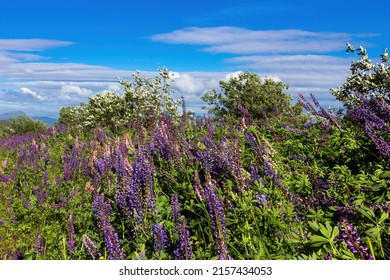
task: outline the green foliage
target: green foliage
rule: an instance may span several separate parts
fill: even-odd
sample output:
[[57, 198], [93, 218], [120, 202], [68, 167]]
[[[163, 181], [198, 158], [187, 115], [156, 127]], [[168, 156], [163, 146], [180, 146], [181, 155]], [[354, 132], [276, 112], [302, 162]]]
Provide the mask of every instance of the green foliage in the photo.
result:
[[180, 99], [173, 99], [170, 85], [171, 76], [167, 69], [163, 68], [157, 77], [141, 77], [138, 72], [132, 75], [133, 81], [127, 81], [121, 80], [119, 83], [123, 86], [124, 90], [123, 94], [111, 92], [104, 92], [90, 97], [87, 104], [80, 104], [79, 106], [67, 107], [61, 109], [58, 124], [72, 125], [81, 128], [88, 128], [101, 127], [115, 132], [125, 128], [135, 122], [138, 122], [146, 126], [153, 124], [162, 114], [166, 114], [173, 119], [178, 119], [179, 115], [177, 110], [181, 102]]
[[220, 81], [220, 92], [213, 90], [206, 92], [202, 100], [208, 103], [209, 107], [203, 107], [218, 120], [225, 118], [239, 119], [242, 115], [239, 105], [245, 108], [254, 119], [271, 119], [279, 115], [298, 115], [301, 111], [299, 106], [291, 106], [290, 103], [293, 98], [284, 91], [288, 89], [288, 85], [281, 82], [270, 79], [262, 80], [256, 73], [244, 72], [235, 77], [231, 77], [228, 81]]
[[36, 134], [36, 133], [46, 131], [49, 127], [49, 126], [41, 121], [37, 120], [33, 120], [33, 119], [25, 115], [21, 115], [21, 116], [14, 117], [13, 116], [9, 122], [3, 125], [2, 130], [4, 134], [14, 135], [19, 134], [33, 133]]
[[[390, 68], [388, 54], [386, 48], [381, 56], [381, 63], [374, 63], [370, 60], [366, 49], [361, 46], [357, 49], [358, 60], [352, 63], [350, 67], [351, 73], [347, 78], [347, 81], [339, 87], [331, 90], [332, 94], [335, 95], [338, 100], [342, 101], [347, 108], [351, 108], [359, 103], [357, 93], [361, 94], [365, 97], [369, 98], [374, 97], [383, 97], [389, 104], [390, 100]], [[347, 44], [347, 53], [354, 53], [357, 51], [349, 44]]]

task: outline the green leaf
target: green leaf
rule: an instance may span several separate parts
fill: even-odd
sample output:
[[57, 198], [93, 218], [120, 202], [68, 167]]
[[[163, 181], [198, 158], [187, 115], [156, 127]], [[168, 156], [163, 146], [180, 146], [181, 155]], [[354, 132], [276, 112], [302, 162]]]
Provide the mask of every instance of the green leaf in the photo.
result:
[[335, 238], [339, 235], [339, 230], [337, 226], [336, 225], [333, 229], [331, 237], [332, 242], [334, 239]]
[[308, 223], [311, 228], [315, 231], [318, 231], [319, 230], [319, 226], [317, 222], [313, 221], [309, 221]]
[[331, 229], [330, 225], [328, 221], [326, 223], [326, 229], [324, 225], [320, 224], [319, 225], [319, 229], [320, 231], [323, 235], [324, 236], [329, 240], [331, 236], [332, 231], [332, 227]]
[[312, 247], [319, 247], [324, 245], [325, 244], [329, 243], [329, 240], [326, 238], [322, 236], [317, 235], [313, 235], [310, 242]]
[[383, 212], [380, 218], [379, 219], [378, 224], [382, 223], [387, 219], [389, 218], [389, 213]]

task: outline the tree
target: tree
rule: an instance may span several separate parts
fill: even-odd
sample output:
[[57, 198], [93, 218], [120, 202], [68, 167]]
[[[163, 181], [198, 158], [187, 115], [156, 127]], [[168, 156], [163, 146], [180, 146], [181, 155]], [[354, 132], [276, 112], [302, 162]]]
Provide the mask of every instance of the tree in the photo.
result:
[[203, 107], [218, 120], [225, 118], [229, 118], [238, 119], [242, 115], [240, 107], [244, 107], [249, 113], [253, 119], [272, 118], [278, 115], [294, 114], [298, 114], [302, 111], [299, 106], [291, 106], [289, 102], [293, 99], [289, 94], [285, 93], [289, 86], [282, 82], [271, 79], [262, 80], [258, 74], [249, 72], [242, 72], [237, 77], [233, 77], [226, 81], [219, 81], [221, 91], [211, 90], [206, 92], [202, 99], [203, 101], [207, 102], [210, 107]]
[[138, 120], [146, 124], [150, 123], [154, 119], [158, 119], [162, 114], [166, 114], [175, 119], [179, 116], [177, 111], [179, 106], [181, 103], [181, 99], [172, 99], [173, 91], [171, 88], [171, 83], [172, 77], [167, 68], [162, 68], [159, 72], [159, 76], [147, 77], [140, 77], [139, 72], [137, 72], [132, 75], [134, 81], [125, 81], [121, 80], [120, 83], [124, 88], [124, 97], [130, 110], [131, 118], [134, 120]]
[[21, 115], [16, 117], [12, 117], [8, 125], [8, 130], [9, 134], [15, 135], [17, 134], [36, 133], [46, 131], [49, 127], [49, 126], [41, 121], [37, 120], [34, 120], [29, 117], [25, 115]]
[[174, 119], [178, 116], [177, 109], [181, 102], [181, 99], [174, 100], [172, 96], [172, 91], [170, 85], [171, 76], [167, 69], [163, 68], [156, 77], [141, 77], [138, 71], [132, 75], [134, 81], [128, 81], [120, 80], [119, 83], [123, 86], [124, 90], [123, 94], [108, 91], [90, 97], [87, 104], [81, 103], [79, 106], [65, 107], [60, 110], [59, 124], [64, 124], [76, 126], [80, 128], [92, 128], [98, 126], [114, 131], [122, 129], [131, 123], [136, 121], [140, 122], [144, 125], [149, 125], [163, 114], [167, 114]]
[[[350, 67], [351, 73], [344, 84], [337, 88], [331, 90], [332, 94], [336, 96], [337, 99], [343, 102], [349, 110], [360, 103], [358, 95], [362, 96], [365, 98], [378, 97], [383, 98], [388, 103], [390, 103], [390, 73], [389, 58], [386, 48], [381, 56], [381, 63], [374, 64], [368, 57], [367, 50], [360, 46], [357, 51], [358, 60], [352, 63]], [[356, 53], [356, 50], [348, 42], [346, 53]]]

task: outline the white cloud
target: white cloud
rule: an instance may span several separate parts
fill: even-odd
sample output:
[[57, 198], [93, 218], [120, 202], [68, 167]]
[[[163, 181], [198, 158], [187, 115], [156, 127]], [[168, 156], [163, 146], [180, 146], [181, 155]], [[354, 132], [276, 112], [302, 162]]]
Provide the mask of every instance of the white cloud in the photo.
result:
[[235, 78], [239, 76], [242, 72], [243, 71], [238, 71], [236, 72], [227, 74], [226, 76], [225, 74], [224, 80], [227, 81], [231, 79], [231, 78]]
[[67, 46], [68, 46], [74, 43], [67, 41], [54, 40], [42, 39], [0, 39], [0, 50], [15, 51], [42, 51], [47, 49], [60, 47]]
[[[181, 29], [168, 33], [159, 34], [151, 36], [151, 40], [174, 44], [188, 44], [206, 46], [203, 50], [207, 52], [218, 53], [241, 54], [280, 53], [297, 53], [301, 52], [310, 53], [324, 53], [343, 50], [345, 47], [345, 43], [362, 36], [359, 34], [354, 35], [346, 33], [326, 32], [314, 32], [296, 29], [278, 30], [251, 30], [243, 28], [224, 26], [220, 27], [213, 27], [205, 28], [193, 27]], [[367, 36], [373, 36], [373, 34], [367, 34]]]
[[204, 82], [188, 74], [184, 74], [176, 73], [174, 75], [174, 80], [173, 87], [180, 91], [188, 94], [192, 94], [201, 92], [205, 90], [205, 86]]
[[24, 94], [25, 95], [29, 95], [39, 100], [43, 100], [46, 99], [42, 96], [38, 94], [34, 91], [33, 91], [30, 89], [25, 87], [21, 87], [23, 88], [20, 88], [20, 93]]
[[65, 95], [74, 94], [76, 95], [85, 97], [90, 95], [94, 92], [93, 91], [88, 89], [73, 85], [65, 85], [61, 87], [61, 93]]
[[101, 81], [117, 81], [117, 77], [126, 77], [130, 76], [130, 71], [117, 70], [106, 67], [94, 65], [71, 63], [23, 63], [19, 62], [10, 64], [5, 68], [0, 68], [0, 76], [10, 79], [29, 80], [42, 80], [71, 81], [94, 81], [92, 80]]

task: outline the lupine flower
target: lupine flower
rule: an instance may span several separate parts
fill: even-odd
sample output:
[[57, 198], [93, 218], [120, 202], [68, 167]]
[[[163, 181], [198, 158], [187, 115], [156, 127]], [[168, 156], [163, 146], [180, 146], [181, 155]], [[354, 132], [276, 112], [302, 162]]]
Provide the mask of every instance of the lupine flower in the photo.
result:
[[82, 159], [81, 167], [83, 175], [86, 177], [89, 177], [91, 173], [90, 168], [88, 164], [88, 160], [86, 156], [84, 154], [84, 157]]
[[218, 253], [219, 253], [219, 259], [224, 260], [232, 259], [229, 253], [227, 245], [226, 223], [224, 210], [224, 206], [221, 199], [215, 194], [215, 181], [210, 181], [206, 187], [205, 192], [207, 201], [208, 213], [211, 220], [212, 228]]
[[250, 125], [252, 122], [252, 117], [248, 110], [243, 106], [241, 102], [239, 102], [237, 107], [238, 109], [241, 113], [244, 120], [246, 124]]
[[122, 180], [122, 176], [124, 175], [124, 170], [122, 156], [121, 152], [119, 148], [116, 148], [115, 151], [114, 167], [116, 171], [117, 179], [117, 180], [119, 184]]
[[48, 171], [46, 170], [43, 177], [44, 182], [44, 186], [47, 187], [48, 185]]
[[75, 251], [76, 247], [76, 236], [74, 227], [74, 223], [75, 217], [73, 214], [69, 213], [68, 222], [68, 235], [67, 248], [69, 252], [69, 253], [73, 253]]
[[363, 95], [358, 95], [359, 104], [353, 108], [347, 111], [347, 116], [354, 122], [361, 127], [368, 137], [371, 139], [379, 153], [386, 158], [390, 158], [390, 143], [385, 137], [385, 135], [390, 133], [390, 127], [389, 123], [390, 117], [390, 107], [388, 103], [384, 99], [375, 97], [368, 99], [362, 96]]
[[133, 186], [131, 184], [129, 187], [125, 189], [124, 194], [123, 191], [118, 189], [116, 192], [116, 200], [118, 204], [119, 207], [126, 216], [130, 217], [131, 216], [137, 221], [141, 223], [143, 222], [143, 208], [140, 199], [137, 194]]
[[21, 198], [24, 206], [27, 208], [31, 208], [33, 205], [34, 204], [30, 201], [26, 199], [25, 198], [23, 194], [22, 194]]
[[173, 124], [170, 119], [165, 119], [162, 121], [160, 121], [159, 126], [155, 128], [154, 135], [154, 140], [153, 145], [154, 143], [155, 150], [160, 157], [165, 160], [172, 160], [175, 158], [180, 158], [180, 151], [179, 149], [180, 145], [178, 142], [178, 136], [173, 128]]
[[354, 205], [347, 205], [341, 206], [335, 205], [333, 206], [335, 210], [344, 215], [346, 214], [356, 216], [360, 213], [357, 211], [357, 207]]
[[167, 233], [166, 232], [162, 224], [155, 224], [153, 227], [154, 246], [154, 248], [155, 252], [159, 252], [163, 251], [168, 241]]
[[332, 260], [333, 255], [332, 252], [329, 252], [326, 256], [325, 254], [324, 260]]
[[101, 143], [105, 143], [107, 138], [107, 134], [105, 130], [104, 129], [100, 129], [97, 134], [97, 140]]
[[188, 229], [187, 222], [184, 218], [181, 218], [180, 206], [178, 201], [178, 197], [176, 194], [172, 194], [171, 199], [171, 216], [176, 225], [176, 231], [179, 236], [179, 242], [176, 249], [174, 251], [175, 259], [186, 260], [192, 259], [193, 255], [192, 247], [190, 239], [190, 233]]
[[16, 249], [13, 255], [13, 259], [16, 260], [22, 260], [24, 258], [23, 255], [22, 251], [20, 249]]
[[2, 174], [0, 174], [0, 182], [2, 182], [7, 183], [11, 181], [11, 178], [8, 177]]
[[311, 97], [316, 106], [320, 108], [319, 109], [318, 111], [309, 103], [301, 93], [297, 93], [300, 99], [298, 102], [301, 106], [314, 116], [315, 116], [320, 123], [323, 127], [324, 129], [329, 130], [331, 126], [325, 121], [327, 120], [332, 123], [338, 128], [341, 129], [341, 126], [338, 121], [337, 118], [320, 106], [320, 105], [316, 98], [311, 93]]
[[251, 165], [250, 169], [251, 179], [252, 185], [255, 181], [259, 180], [260, 176], [259, 174], [258, 167], [253, 165]]
[[266, 160], [264, 162], [264, 175], [267, 176], [274, 176], [275, 174], [275, 173], [271, 164]]
[[107, 250], [109, 259], [115, 259], [117, 260], [125, 258], [121, 248], [120, 243], [119, 237], [115, 230], [110, 221], [111, 209], [111, 205], [107, 202], [105, 200], [103, 195], [97, 195], [94, 199], [92, 206], [92, 210], [97, 218], [100, 228], [102, 229]]
[[264, 152], [264, 147], [261, 147], [258, 143], [256, 136], [252, 133], [248, 132], [245, 131], [244, 133], [247, 140], [249, 144], [253, 150], [257, 158], [262, 158], [264, 154], [265, 151], [266, 153], [266, 148]]
[[318, 101], [312, 93], [310, 93], [310, 96], [314, 104], [318, 107], [320, 107], [320, 105]]
[[180, 208], [178, 200], [178, 196], [176, 194], [172, 194], [171, 197], [171, 210], [172, 208], [171, 214], [172, 220], [176, 223], [180, 221], [181, 214], [180, 212]]
[[360, 236], [357, 233], [354, 227], [345, 216], [341, 216], [339, 224], [340, 235], [338, 236], [347, 243], [347, 248], [353, 253], [359, 255], [360, 258], [363, 259], [369, 260], [373, 259], [372, 255], [368, 251], [367, 247], [364, 246], [360, 244], [361, 240]]
[[45, 191], [43, 188], [42, 183], [40, 183], [38, 187], [33, 189], [33, 192], [35, 195], [38, 203], [41, 204], [45, 203], [47, 198], [49, 194], [49, 191]]
[[59, 201], [60, 199], [60, 203], [53, 204], [50, 206], [54, 209], [59, 209], [63, 208], [68, 205], [68, 198], [66, 197], [60, 196]]
[[224, 175], [235, 175], [239, 176], [239, 173], [241, 173], [238, 162], [234, 155], [234, 148], [232, 149], [231, 145], [226, 139], [222, 139], [220, 143], [215, 143], [213, 139], [207, 136], [201, 138], [206, 147], [206, 151], [198, 150], [196, 153], [196, 157], [202, 164], [204, 169], [208, 170], [213, 176], [218, 178]]
[[382, 211], [388, 213], [390, 213], [390, 204], [386, 203], [388, 204], [384, 203], [386, 204], [372, 205], [370, 208], [375, 211]]
[[154, 185], [152, 167], [147, 156], [147, 152], [144, 148], [140, 148], [137, 152], [137, 154], [134, 160], [132, 177], [130, 183], [130, 188], [141, 200], [142, 205], [144, 210], [150, 209], [148, 210], [154, 209], [155, 205], [154, 192]]
[[97, 246], [95, 244], [85, 233], [82, 237], [82, 241], [83, 245], [86, 249], [89, 254], [90, 254], [93, 259], [95, 259], [95, 258], [98, 254]]
[[296, 128], [293, 128], [286, 124], [286, 125], [283, 126], [289, 131], [300, 135], [307, 135], [307, 132]]
[[104, 159], [99, 159], [96, 163], [96, 165], [100, 173], [101, 174], [105, 173], [107, 169], [106, 167], [106, 163], [105, 163]]
[[204, 201], [205, 200], [205, 196], [203, 188], [201, 185], [201, 184], [198, 172], [196, 171], [195, 170], [194, 179], [193, 187], [197, 196], [200, 201]]
[[38, 233], [36, 235], [34, 247], [34, 252], [37, 254], [42, 254], [41, 245], [41, 235], [42, 234]]
[[255, 198], [259, 206], [261, 206], [265, 204], [267, 200], [268, 196], [265, 194], [257, 194], [256, 193]]
[[184, 218], [181, 222], [176, 225], [176, 229], [179, 235], [179, 242], [178, 246], [174, 251], [175, 259], [184, 260], [189, 260], [193, 258], [193, 254], [192, 247], [190, 239], [190, 233], [188, 229], [187, 228], [187, 223], [185, 219]]

